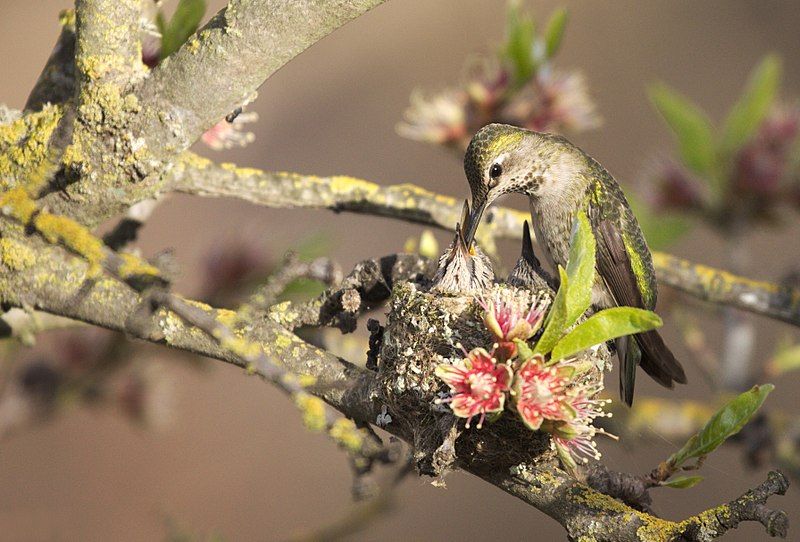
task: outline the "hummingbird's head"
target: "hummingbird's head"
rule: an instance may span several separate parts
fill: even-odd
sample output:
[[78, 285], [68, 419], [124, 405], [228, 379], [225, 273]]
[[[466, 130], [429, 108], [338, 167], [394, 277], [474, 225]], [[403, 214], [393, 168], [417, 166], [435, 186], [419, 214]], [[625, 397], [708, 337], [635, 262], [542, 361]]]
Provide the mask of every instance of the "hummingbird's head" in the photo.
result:
[[465, 154], [464, 165], [466, 175], [470, 186], [472, 201], [472, 213], [465, 229], [465, 242], [470, 245], [485, 208], [502, 195], [510, 193], [521, 193], [531, 196], [536, 196], [541, 188], [548, 161], [555, 147], [553, 139], [559, 137], [502, 124], [489, 124], [478, 131], [472, 139]]

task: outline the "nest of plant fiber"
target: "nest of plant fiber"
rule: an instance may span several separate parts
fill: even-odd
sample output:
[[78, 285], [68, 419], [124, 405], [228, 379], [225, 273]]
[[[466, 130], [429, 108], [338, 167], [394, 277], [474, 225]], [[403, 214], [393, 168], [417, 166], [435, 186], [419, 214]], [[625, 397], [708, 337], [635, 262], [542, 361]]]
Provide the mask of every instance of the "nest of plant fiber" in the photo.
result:
[[[394, 285], [378, 361], [378, 368], [383, 400], [394, 420], [409, 428], [412, 434], [418, 470], [422, 473], [441, 478], [447, 471], [468, 463], [472, 468], [484, 466], [495, 469], [552, 460], [549, 435], [526, 427], [508, 405], [500, 418], [479, 428], [475, 426], [465, 428], [465, 420], [454, 417], [448, 405], [436, 401], [448, 394], [449, 388], [433, 373], [439, 364], [463, 357], [463, 349], [481, 347], [491, 350], [494, 341], [483, 322], [483, 309], [474, 296], [450, 296], [429, 293], [420, 283], [403, 282]], [[580, 354], [590, 359], [597, 369], [588, 372], [583, 378], [600, 380], [608, 357], [608, 349], [602, 348], [597, 351]], [[514, 288], [504, 284], [494, 286], [484, 293], [491, 295], [496, 288]], [[521, 295], [531, 296], [529, 292], [519, 291]]]

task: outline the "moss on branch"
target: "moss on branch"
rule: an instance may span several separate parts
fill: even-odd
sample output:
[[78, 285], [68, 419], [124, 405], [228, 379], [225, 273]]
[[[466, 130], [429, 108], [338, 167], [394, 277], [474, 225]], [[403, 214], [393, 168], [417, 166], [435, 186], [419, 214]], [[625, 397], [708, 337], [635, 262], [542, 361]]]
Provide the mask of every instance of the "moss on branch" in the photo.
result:
[[[549, 460], [539, 464], [519, 464], [510, 469], [489, 468], [481, 456], [494, 450], [499, 453], [508, 448], [508, 443], [495, 439], [486, 431], [481, 442], [482, 452], [460, 456], [459, 466], [538, 508], [564, 525], [572, 540], [623, 541], [706, 540], [719, 536], [742, 521], [762, 521], [775, 534], [781, 534], [782, 513], [769, 510], [764, 504], [769, 496], [786, 491], [786, 478], [774, 473], [766, 483], [728, 504], [717, 507], [681, 522], [669, 522], [637, 511], [574, 480]], [[88, 283], [89, 267], [84, 261], [67, 255], [58, 247], [25, 235], [19, 228], [7, 222], [0, 222], [3, 238], [24, 245], [36, 254], [36, 260], [21, 273], [7, 266], [0, 266], [0, 301], [11, 306], [30, 306], [35, 309], [136, 335], [145, 340], [164, 343], [172, 347], [218, 359], [246, 368], [246, 362], [203, 331], [166, 309], [158, 310], [153, 317], [161, 335], [141, 334], [127, 324], [142, 302], [140, 295], [117, 280], [102, 277]], [[317, 384], [310, 391], [350, 417], [363, 422], [371, 422], [380, 410], [381, 386], [370, 373], [359, 370], [327, 352], [309, 344], [270, 320], [261, 318], [238, 330], [242, 338], [257, 343], [265, 354], [279, 361], [290, 371], [313, 378]], [[413, 442], [413, 427], [426, 422], [418, 418], [406, 422], [399, 416], [385, 429]], [[356, 446], [351, 422], [339, 422], [330, 429], [344, 447]], [[207, 315], [222, 323], [234, 321], [236, 314], [199, 303], [186, 301]], [[306, 402], [309, 423], [315, 424], [318, 402]]]
[[[382, 186], [366, 180], [344, 176], [323, 177], [285, 172], [269, 172], [251, 168], [239, 168], [232, 164], [218, 164], [189, 152], [183, 154], [165, 182], [165, 189], [202, 196], [235, 198], [273, 208], [317, 208], [389, 217], [449, 229], [460, 219], [462, 204], [454, 198], [432, 192], [411, 184]], [[710, 302], [728, 305], [800, 326], [800, 290], [743, 278], [715, 268], [689, 262], [661, 252], [653, 252], [658, 281]], [[528, 213], [501, 207], [491, 207], [486, 212], [485, 222], [479, 230], [478, 241], [492, 251], [497, 238], [520, 239], [523, 222], [531, 218]]]

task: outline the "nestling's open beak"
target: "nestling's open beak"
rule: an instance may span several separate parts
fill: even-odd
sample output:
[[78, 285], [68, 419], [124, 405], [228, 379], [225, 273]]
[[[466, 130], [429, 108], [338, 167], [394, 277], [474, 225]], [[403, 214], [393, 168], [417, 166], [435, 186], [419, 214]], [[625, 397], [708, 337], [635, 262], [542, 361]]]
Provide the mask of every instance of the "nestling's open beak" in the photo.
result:
[[464, 229], [465, 232], [464, 239], [467, 248], [471, 248], [477, 229], [479, 225], [486, 206], [486, 202], [479, 202], [476, 207], [473, 208]]

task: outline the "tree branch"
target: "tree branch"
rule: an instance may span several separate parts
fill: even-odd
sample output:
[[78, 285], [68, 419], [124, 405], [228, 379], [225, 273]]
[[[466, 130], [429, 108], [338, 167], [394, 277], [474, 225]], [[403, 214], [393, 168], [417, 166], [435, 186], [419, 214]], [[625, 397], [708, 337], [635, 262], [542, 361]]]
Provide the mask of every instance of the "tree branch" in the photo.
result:
[[207, 129], [231, 111], [253, 97], [257, 88], [280, 67], [324, 36], [384, 0], [234, 0], [175, 53], [159, 64], [141, 84], [137, 85], [146, 72], [142, 63], [138, 32], [140, 4], [138, 0], [79, 0], [77, 7], [77, 33], [76, 66], [78, 74], [78, 112], [72, 142], [64, 152], [65, 181], [54, 182], [43, 204], [56, 213], [73, 218], [85, 225], [92, 226], [159, 192], [165, 165], [194, 142]]
[[379, 4], [382, 0], [231, 0], [227, 7], [218, 13], [174, 54], [157, 66], [141, 88], [140, 97], [146, 106], [135, 130], [144, 137], [156, 158], [166, 158], [187, 148], [204, 132], [236, 107], [248, 101], [263, 82], [286, 63], [334, 30]]
[[740, 277], [726, 271], [694, 263], [668, 254], [657, 252], [653, 256], [659, 280], [663, 283], [706, 301], [713, 303], [731, 306], [757, 314], [768, 316], [795, 325], [800, 325], [800, 292], [795, 288]]
[[[122, 87], [134, 83], [136, 74], [140, 77], [144, 75], [144, 68], [141, 59], [141, 46], [139, 36], [141, 5], [140, 0], [76, 0], [76, 36], [75, 65], [77, 69], [79, 87], [82, 93], [87, 85], [107, 83]], [[91, 98], [87, 93], [79, 98], [79, 103], [83, 104]]]
[[[164, 189], [210, 197], [228, 197], [242, 199], [258, 205], [274, 208], [304, 208], [325, 209], [388, 217], [450, 230], [461, 218], [463, 200], [432, 192], [412, 184], [382, 186], [372, 182], [347, 176], [322, 177], [283, 172], [268, 172], [253, 168], [237, 167], [232, 164], [218, 164], [190, 152], [185, 152], [166, 178]], [[521, 238], [522, 223], [530, 218], [526, 213], [501, 207], [492, 207], [486, 210], [485, 220], [477, 236], [482, 243], [492, 243], [495, 237]]]
[[[164, 189], [203, 196], [236, 198], [272, 208], [313, 208], [389, 217], [451, 230], [460, 217], [461, 203], [454, 198], [429, 191], [411, 184], [383, 186], [365, 180], [344, 176], [322, 177], [282, 172], [267, 172], [252, 168], [240, 168], [230, 164], [218, 164], [191, 153], [184, 153], [164, 184]], [[659, 281], [706, 301], [738, 308], [800, 326], [800, 293], [797, 289], [749, 279], [700, 264], [695, 264], [661, 252], [653, 252], [653, 259]], [[479, 230], [479, 241], [492, 247], [496, 238], [520, 239], [524, 220], [531, 218], [527, 213], [501, 207], [491, 207], [486, 212], [486, 221]]]
[[[780, 526], [785, 524], [785, 514], [769, 510], [763, 504], [770, 495], [785, 491], [786, 481], [782, 475], [772, 474], [766, 483], [736, 500], [678, 523], [665, 521], [635, 510], [574, 480], [558, 467], [554, 460], [531, 466], [521, 465], [511, 471], [503, 469], [487, 469], [485, 462], [474, 454], [460, 457], [459, 466], [543, 511], [561, 523], [573, 539], [591, 535], [597, 540], [706, 540], [709, 535], [718, 536], [741, 521], [758, 520], [767, 525], [771, 534], [782, 534]], [[140, 332], [140, 326], [129, 326], [129, 320], [144, 300], [137, 292], [115, 279], [89, 280], [89, 266], [82, 260], [66, 255], [61, 248], [23, 234], [17, 226], [5, 223], [4, 238], [13, 238], [19, 251], [32, 251], [36, 258], [17, 258], [18, 267], [0, 266], [0, 301], [11, 306], [26, 306], [119, 331], [133, 333], [139, 338], [221, 360], [245, 368], [249, 365], [240, 357], [211, 337], [168, 310], [160, 309], [153, 315], [158, 334]], [[371, 372], [361, 370], [321, 349], [312, 346], [269, 319], [259, 319], [240, 331], [242, 338], [257, 343], [266, 356], [279, 360], [289, 372], [313, 377], [318, 384], [312, 391], [349, 417], [367, 424], [376, 418], [380, 407], [380, 389]], [[235, 313], [186, 300], [182, 301], [218, 322], [236, 320]], [[387, 427], [390, 432], [413, 443], [412, 426], [420, 420], [398, 420]], [[502, 451], [504, 444], [487, 438], [485, 445]]]

